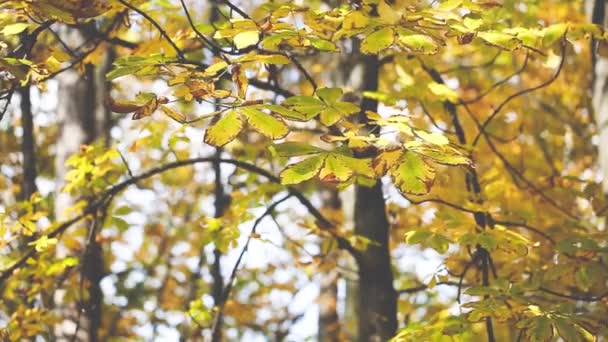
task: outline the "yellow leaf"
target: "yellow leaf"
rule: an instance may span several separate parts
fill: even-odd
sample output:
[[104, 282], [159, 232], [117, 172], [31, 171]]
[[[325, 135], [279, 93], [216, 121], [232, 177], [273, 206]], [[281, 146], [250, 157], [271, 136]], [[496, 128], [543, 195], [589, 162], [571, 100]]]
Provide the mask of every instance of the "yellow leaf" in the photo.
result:
[[237, 34], [233, 38], [234, 43], [237, 48], [240, 49], [246, 48], [253, 45], [257, 44], [259, 41], [259, 33], [256, 31], [246, 31]]
[[361, 52], [368, 54], [375, 54], [389, 47], [393, 44], [394, 40], [394, 33], [393, 29], [389, 27], [386, 27], [371, 34], [364, 39], [361, 44]]
[[231, 110], [212, 126], [207, 129], [205, 133], [204, 142], [217, 147], [225, 146], [224, 145], [235, 139], [242, 129], [243, 125], [242, 119], [241, 119], [239, 114], [235, 110]]
[[174, 120], [180, 123], [185, 123], [186, 119], [185, 115], [179, 112], [178, 112], [170, 107], [162, 104], [161, 108], [164, 113], [169, 117]]
[[380, 0], [377, 7], [380, 20], [390, 25], [394, 25], [394, 24], [398, 23], [401, 18], [401, 14], [389, 6], [384, 0]]

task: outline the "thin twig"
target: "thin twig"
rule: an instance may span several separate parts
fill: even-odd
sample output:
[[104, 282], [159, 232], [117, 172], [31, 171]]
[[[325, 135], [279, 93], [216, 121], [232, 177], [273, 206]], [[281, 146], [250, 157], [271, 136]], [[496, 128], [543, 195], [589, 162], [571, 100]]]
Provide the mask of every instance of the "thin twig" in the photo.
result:
[[176, 44], [162, 27], [151, 17], [147, 13], [130, 4], [124, 0], [117, 0], [122, 4], [132, 10], [136, 12], [145, 18], [149, 22], [153, 25], [172, 47], [174, 49], [180, 60], [186, 60], [182, 50], [178, 48]]
[[221, 299], [219, 303], [216, 303], [217, 311], [212, 326], [212, 336], [216, 336], [220, 321], [223, 313], [223, 309], [233, 287], [239, 267], [253, 237], [256, 233], [258, 226], [266, 216], [270, 215], [278, 205], [290, 198], [293, 195], [289, 193], [287, 195], [269, 205], [264, 213], [256, 219], [244, 246], [239, 255], [233, 267], [228, 281], [222, 293]]
[[477, 135], [472, 142], [472, 146], [476, 146], [478, 142], [486, 128], [490, 123], [501, 111], [510, 101], [528, 93], [541, 89], [549, 85], [558, 78], [563, 68], [565, 62], [566, 54], [566, 49], [567, 43], [564, 36], [561, 43], [561, 58], [557, 69], [551, 77], [545, 81], [535, 86], [521, 90], [509, 96], [495, 108], [488, 118], [481, 124], [480, 130]]

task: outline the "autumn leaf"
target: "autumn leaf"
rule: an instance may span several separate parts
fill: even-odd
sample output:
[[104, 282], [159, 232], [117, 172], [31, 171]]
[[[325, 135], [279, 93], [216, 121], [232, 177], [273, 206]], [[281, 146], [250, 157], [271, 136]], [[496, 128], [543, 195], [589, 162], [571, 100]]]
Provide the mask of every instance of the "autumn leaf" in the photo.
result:
[[205, 131], [204, 142], [212, 146], [220, 147], [225, 145], [236, 138], [237, 135], [239, 134], [243, 127], [243, 122], [239, 114], [236, 110], [230, 110], [220, 119]]
[[280, 173], [281, 182], [287, 185], [300, 183], [310, 179], [318, 175], [325, 161], [326, 155], [316, 155], [301, 161], [290, 165], [286, 168]]
[[361, 43], [361, 52], [368, 54], [376, 54], [384, 50], [392, 45], [395, 39], [393, 29], [389, 27], [386, 27], [374, 32], [366, 37]]

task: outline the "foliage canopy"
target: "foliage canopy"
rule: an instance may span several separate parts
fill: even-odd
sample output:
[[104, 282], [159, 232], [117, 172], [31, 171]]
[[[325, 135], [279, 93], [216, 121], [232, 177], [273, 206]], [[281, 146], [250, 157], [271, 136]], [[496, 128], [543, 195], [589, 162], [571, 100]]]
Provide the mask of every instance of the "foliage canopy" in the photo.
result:
[[[303, 288], [316, 283], [318, 274], [336, 269], [345, 280], [355, 278], [347, 260], [365, 263], [368, 248], [386, 248], [391, 257], [391, 279], [396, 291], [398, 331], [391, 331], [395, 341], [475, 341], [480, 340], [585, 341], [607, 338], [608, 278], [605, 218], [608, 204], [598, 181], [594, 141], [598, 128], [593, 121], [588, 90], [592, 76], [590, 40], [604, 40], [604, 30], [586, 22], [580, 1], [541, 0], [349, 1], [262, 1], [258, 2], [134, 0], [8, 0], [0, 4], [1, 144], [0, 262], [0, 322], [9, 341], [41, 336], [51, 340], [63, 305], [83, 303], [89, 284], [82, 281], [83, 257], [92, 238], [103, 246], [105, 298], [99, 337], [104, 340], [141, 338], [141, 329], [165, 327], [185, 338], [210, 337], [212, 330], [223, 329], [229, 338], [245, 338], [253, 333], [278, 339], [287, 336], [303, 315], [289, 306]], [[55, 77], [68, 70], [84, 71], [99, 64], [109, 52], [115, 59], [105, 77], [113, 88], [106, 102], [114, 117], [113, 141], [91, 143], [67, 160], [66, 186], [57, 191], [41, 190], [24, 199], [19, 198], [23, 180], [20, 140], [24, 128], [17, 107], [10, 104], [20, 90], [31, 86], [38, 99], [35, 127], [39, 186], [55, 179], [56, 128], [52, 108], [46, 114], [44, 102], [57, 94]], [[354, 231], [351, 209], [354, 188], [373, 186], [382, 183], [391, 243], [386, 245]], [[53, 213], [58, 191], [78, 199], [65, 220], [58, 220]], [[440, 267], [422, 276], [414, 264], [431, 250]], [[210, 297], [218, 283], [211, 256], [226, 256], [219, 296]], [[78, 29], [87, 40], [75, 48], [57, 32]], [[345, 208], [327, 205], [326, 193], [341, 191]], [[65, 291], [61, 302], [55, 302], [58, 290]], [[343, 338], [351, 336], [344, 323]]]

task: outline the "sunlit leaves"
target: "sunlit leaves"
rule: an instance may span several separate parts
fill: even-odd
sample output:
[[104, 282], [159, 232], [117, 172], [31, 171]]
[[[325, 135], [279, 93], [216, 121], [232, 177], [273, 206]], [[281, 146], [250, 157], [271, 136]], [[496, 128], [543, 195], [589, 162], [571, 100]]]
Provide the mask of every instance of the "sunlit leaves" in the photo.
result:
[[[283, 102], [283, 106], [294, 111], [301, 113], [301, 117], [306, 121], [319, 116], [321, 123], [326, 126], [330, 126], [334, 124], [344, 117], [359, 112], [359, 107], [349, 102], [339, 101], [342, 96], [342, 89], [338, 88], [321, 88], [317, 90], [317, 97], [309, 96], [297, 96], [291, 97]], [[288, 114], [291, 118], [296, 119], [293, 115]]]
[[206, 131], [204, 141], [208, 144], [215, 146], [223, 146], [236, 138], [243, 128], [246, 121], [254, 130], [273, 140], [279, 139], [284, 137], [289, 133], [289, 129], [283, 120], [260, 110], [263, 107], [245, 106], [239, 108], [230, 110], [225, 114], [215, 123], [210, 126]]
[[243, 120], [240, 115], [236, 110], [230, 110], [220, 119], [214, 124], [206, 130], [204, 139], [205, 143], [215, 146], [222, 146], [233, 140], [240, 132], [243, 127]]
[[29, 27], [29, 23], [16, 23], [14, 24], [6, 25], [0, 30], [0, 34], [7, 36], [10, 35], [15, 35], [20, 33], [24, 31]]
[[233, 37], [234, 45], [239, 49], [243, 49], [249, 47], [258, 43], [259, 39], [259, 33], [256, 31], [246, 31], [238, 33]]
[[410, 231], [405, 234], [405, 239], [406, 243], [413, 245], [417, 244], [421, 244], [423, 246], [432, 248], [438, 252], [443, 254], [447, 252], [451, 241], [443, 235], [439, 234], [429, 231], [417, 230], [413, 230], [415, 231]]
[[285, 122], [276, 117], [263, 112], [261, 110], [251, 107], [244, 107], [239, 110], [246, 118], [250, 126], [255, 130], [273, 140], [279, 139], [284, 137], [289, 133], [289, 129]]
[[313, 146], [295, 142], [288, 142], [276, 145], [273, 148], [277, 155], [288, 157], [310, 155], [312, 156], [298, 162], [289, 165], [280, 174], [281, 180], [283, 184], [297, 184], [318, 176], [322, 182], [331, 183], [342, 183], [347, 181], [356, 175], [370, 178], [376, 176], [371, 164], [371, 160], [355, 158], [338, 152], [331, 152], [323, 150]]
[[143, 76], [149, 76], [158, 74], [162, 66], [172, 61], [173, 60], [160, 54], [154, 54], [146, 57], [137, 55], [118, 58], [114, 63], [114, 68], [105, 75], [109, 81], [126, 75]]
[[[123, 170], [122, 165], [119, 161], [120, 155], [116, 149], [110, 148], [104, 148], [98, 144], [96, 145], [82, 145], [79, 152], [73, 155], [66, 161], [66, 165], [71, 168], [65, 176], [66, 184], [62, 191], [69, 193], [77, 192], [79, 195], [92, 194], [108, 187], [111, 182], [115, 182], [120, 176]], [[76, 207], [71, 209], [80, 209]]]
[[428, 54], [432, 54], [438, 51], [438, 43], [430, 37], [426, 35], [418, 34], [410, 34], [400, 33], [398, 39], [399, 43], [405, 47], [413, 52]]
[[283, 184], [297, 184], [303, 182], [312, 178], [319, 174], [320, 170], [324, 163], [326, 155], [322, 154], [318, 154], [296, 163], [290, 165], [280, 173], [281, 180]]
[[35, 250], [39, 252], [42, 252], [48, 249], [48, 248], [57, 244], [58, 240], [57, 238], [50, 238], [46, 235], [44, 235], [34, 241], [31, 242], [27, 245], [34, 246]]
[[311, 154], [317, 154], [325, 151], [319, 148], [302, 142], [295, 142], [286, 142], [278, 144], [271, 146], [271, 150], [278, 156], [283, 157], [290, 157], [306, 155]]
[[490, 44], [507, 50], [512, 50], [520, 45], [520, 40], [516, 37], [512, 35], [506, 33], [495, 31], [488, 31], [486, 32], [479, 32], [477, 36], [485, 41]]
[[568, 28], [568, 24], [564, 23], [557, 24], [547, 27], [543, 36], [543, 46], [551, 46], [559, 40], [564, 36]]
[[396, 187], [401, 191], [405, 193], [419, 195], [425, 194], [430, 190], [435, 178], [435, 170], [419, 156], [412, 152], [407, 151], [402, 154], [396, 165], [394, 165], [388, 169], [388, 172], [391, 176]]
[[441, 100], [445, 100], [449, 101], [456, 104], [459, 100], [458, 94], [453, 90], [448, 87], [444, 84], [439, 83], [435, 82], [430, 82], [428, 85], [429, 90]]
[[369, 54], [376, 54], [386, 49], [392, 45], [395, 39], [395, 34], [392, 28], [388, 27], [385, 27], [368, 35], [361, 43], [361, 52]]

